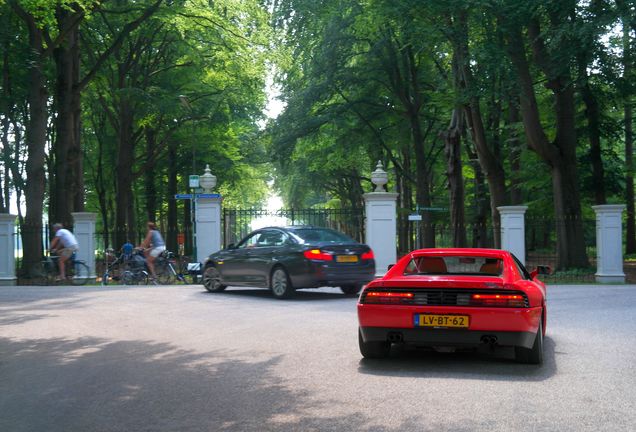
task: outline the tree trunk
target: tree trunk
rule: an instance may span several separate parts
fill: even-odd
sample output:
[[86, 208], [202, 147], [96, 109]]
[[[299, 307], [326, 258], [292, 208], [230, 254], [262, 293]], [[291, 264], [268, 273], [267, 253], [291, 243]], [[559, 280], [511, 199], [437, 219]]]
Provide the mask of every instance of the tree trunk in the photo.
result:
[[115, 229], [116, 248], [118, 248], [127, 241], [134, 242], [136, 239], [135, 233], [134, 216], [134, 206], [132, 189], [133, 175], [132, 171], [134, 159], [133, 116], [129, 101], [123, 96], [120, 97], [118, 114], [120, 129], [118, 132], [118, 148], [116, 168], [116, 191], [117, 193]]
[[521, 162], [522, 144], [516, 129], [516, 125], [520, 122], [519, 113], [519, 102], [517, 97], [510, 97], [508, 101], [508, 117], [506, 121], [509, 133], [507, 139], [509, 151], [510, 172], [510, 185], [509, 189], [510, 195], [510, 205], [520, 205], [523, 201], [520, 178], [521, 178]]
[[605, 185], [604, 170], [602, 158], [601, 140], [600, 131], [600, 111], [597, 99], [590, 85], [589, 78], [587, 71], [587, 63], [584, 56], [579, 56], [578, 62], [579, 72], [581, 83], [579, 87], [581, 95], [586, 107], [585, 112], [590, 145], [590, 151], [589, 153], [592, 166], [594, 197], [596, 205], [601, 205], [606, 203]]
[[[556, 136], [553, 143], [549, 142], [541, 123], [529, 67], [525, 54], [525, 46], [520, 28], [511, 26], [507, 28], [508, 41], [507, 48], [519, 81], [522, 118], [529, 146], [551, 167], [552, 173], [554, 206], [557, 225], [557, 268], [585, 267], [589, 265], [585, 248], [576, 165], [576, 141], [574, 115], [574, 102], [572, 86], [566, 78], [561, 76], [549, 78], [547, 85], [553, 92], [555, 98], [556, 116]], [[530, 36], [536, 45], [540, 39], [540, 32], [531, 26]], [[535, 52], [537, 56], [545, 55], [539, 47], [535, 46]], [[539, 63], [546, 62], [541, 57]]]
[[464, 180], [462, 171], [461, 150], [461, 140], [463, 124], [462, 119], [461, 109], [453, 109], [451, 120], [448, 130], [444, 134], [445, 152], [447, 163], [447, 170], [448, 186], [450, 193], [450, 221], [452, 237], [452, 243], [454, 247], [466, 247], [467, 243], [465, 225], [465, 214], [464, 203], [465, 199], [464, 188]]
[[144, 128], [146, 143], [146, 162], [144, 172], [147, 220], [152, 221], [156, 221], [157, 209], [157, 192], [155, 183], [154, 156], [156, 149], [156, 131], [150, 126]]
[[42, 221], [45, 192], [45, 153], [47, 130], [47, 101], [48, 97], [43, 69], [43, 39], [42, 32], [38, 27], [33, 16], [26, 13], [15, 1], [9, 3], [27, 26], [29, 34], [29, 45], [32, 57], [25, 63], [29, 66], [28, 96], [29, 118], [26, 124], [26, 135], [27, 151], [25, 196], [26, 194], [26, 216], [21, 230], [24, 252], [22, 270], [28, 270], [33, 268], [35, 263], [40, 262], [42, 255]]
[[459, 87], [471, 95], [465, 107], [467, 121], [475, 146], [479, 162], [486, 177], [490, 194], [490, 202], [493, 232], [496, 249], [500, 247], [500, 217], [496, 207], [504, 205], [506, 199], [505, 172], [497, 156], [489, 146], [487, 140], [486, 133], [482, 117], [479, 98], [475, 96], [468, 44], [467, 16], [465, 11], [460, 11], [457, 18], [458, 29], [457, 34], [453, 40], [457, 64], [455, 68], [456, 82]]
[[[627, 215], [626, 226], [626, 254], [631, 254], [636, 253], [636, 216], [634, 190], [633, 133], [633, 108], [632, 99], [633, 95], [628, 90], [624, 100], [624, 124], [625, 146], [625, 169], [626, 173], [625, 186], [625, 195]], [[630, 35], [629, 17], [625, 15], [622, 19], [623, 29], [623, 76], [627, 82], [631, 79], [633, 62], [633, 58], [632, 39]]]
[[174, 198], [174, 196], [177, 192], [177, 176], [178, 172], [177, 167], [177, 146], [176, 141], [171, 140], [168, 144], [168, 203], [167, 226], [167, 246], [169, 250], [177, 250], [178, 246], [177, 242], [178, 226], [177, 202]]

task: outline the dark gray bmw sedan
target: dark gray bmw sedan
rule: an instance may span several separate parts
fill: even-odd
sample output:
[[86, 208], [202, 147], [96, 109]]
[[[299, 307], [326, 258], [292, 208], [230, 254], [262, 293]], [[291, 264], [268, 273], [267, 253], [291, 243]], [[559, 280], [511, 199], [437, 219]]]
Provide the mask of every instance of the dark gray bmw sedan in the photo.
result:
[[344, 234], [331, 229], [308, 226], [289, 226], [287, 227], [270, 227], [257, 230], [249, 234], [236, 245], [230, 244], [227, 248], [210, 255], [204, 264], [203, 283], [206, 289], [211, 292], [223, 291], [228, 285], [270, 288], [276, 298], [290, 298], [296, 289], [305, 288], [316, 288], [324, 286], [338, 286], [345, 294], [356, 295], [363, 285], [374, 279], [375, 273], [375, 264], [373, 252], [368, 246], [357, 242]]

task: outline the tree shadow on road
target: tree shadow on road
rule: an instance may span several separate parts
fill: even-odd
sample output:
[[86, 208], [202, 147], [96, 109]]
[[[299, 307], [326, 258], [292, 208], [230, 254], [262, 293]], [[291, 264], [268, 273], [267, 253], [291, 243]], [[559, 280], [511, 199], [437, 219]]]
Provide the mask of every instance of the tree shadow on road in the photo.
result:
[[514, 349], [509, 347], [501, 348], [491, 351], [487, 348], [476, 351], [459, 351], [452, 353], [441, 353], [430, 350], [393, 348], [390, 357], [386, 359], [361, 359], [358, 369], [360, 373], [373, 375], [411, 377], [452, 378], [483, 380], [526, 381], [544, 381], [555, 375], [557, 370], [556, 357], [556, 342], [547, 335], [544, 339], [544, 361], [542, 365], [533, 365], [516, 363], [514, 359]]
[[327, 402], [316, 402], [307, 391], [290, 389], [280, 382], [275, 370], [281, 360], [280, 356], [263, 359], [256, 352], [253, 358], [237, 359], [222, 351], [196, 352], [182, 349], [170, 344], [147, 341], [112, 341], [96, 338], [15, 340], [0, 337], [0, 380], [2, 384], [0, 395], [0, 430], [16, 432], [27, 431], [253, 431], [346, 430], [387, 430], [370, 425], [371, 420], [353, 407], [350, 415], [315, 415], [316, 405], [329, 414]]

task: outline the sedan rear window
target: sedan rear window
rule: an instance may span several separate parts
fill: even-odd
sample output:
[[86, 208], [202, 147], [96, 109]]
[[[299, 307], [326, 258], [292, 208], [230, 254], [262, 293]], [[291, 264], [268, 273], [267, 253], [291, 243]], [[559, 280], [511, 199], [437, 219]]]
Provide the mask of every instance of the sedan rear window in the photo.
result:
[[337, 231], [328, 229], [308, 229], [296, 229], [292, 232], [306, 243], [327, 242], [354, 242], [354, 240], [347, 236]]
[[404, 275], [423, 275], [427, 274], [436, 275], [460, 275], [483, 276], [501, 276], [503, 269], [503, 263], [501, 259], [497, 258], [490, 258], [474, 256], [448, 256], [444, 257], [434, 256], [423, 256], [413, 258], [406, 267]]

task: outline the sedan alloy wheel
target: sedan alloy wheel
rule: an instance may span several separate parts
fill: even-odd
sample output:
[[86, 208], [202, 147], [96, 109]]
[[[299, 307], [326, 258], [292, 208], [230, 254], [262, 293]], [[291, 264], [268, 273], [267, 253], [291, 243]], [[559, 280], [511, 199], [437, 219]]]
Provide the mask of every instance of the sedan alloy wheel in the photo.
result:
[[271, 288], [273, 293], [275, 297], [281, 299], [290, 297], [293, 293], [293, 288], [290, 282], [286, 271], [281, 267], [277, 267], [273, 272], [271, 278]]
[[221, 277], [220, 272], [216, 268], [212, 266], [208, 266], [205, 270], [203, 276], [203, 284], [207, 291], [212, 292], [219, 292], [224, 290], [227, 287], [221, 283]]

